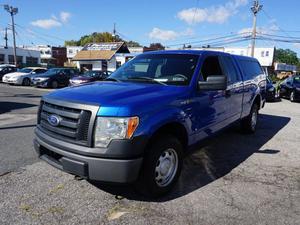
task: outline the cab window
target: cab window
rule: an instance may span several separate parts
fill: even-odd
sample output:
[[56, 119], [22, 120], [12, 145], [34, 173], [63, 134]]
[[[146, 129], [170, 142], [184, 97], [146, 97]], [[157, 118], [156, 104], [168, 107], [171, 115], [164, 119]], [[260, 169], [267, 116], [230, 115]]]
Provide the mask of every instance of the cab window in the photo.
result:
[[204, 61], [202, 65], [201, 72], [202, 76], [204, 81], [206, 81], [208, 76], [223, 75], [225, 75], [222, 68], [221, 67], [220, 63], [219, 58], [218, 56], [208, 56]]

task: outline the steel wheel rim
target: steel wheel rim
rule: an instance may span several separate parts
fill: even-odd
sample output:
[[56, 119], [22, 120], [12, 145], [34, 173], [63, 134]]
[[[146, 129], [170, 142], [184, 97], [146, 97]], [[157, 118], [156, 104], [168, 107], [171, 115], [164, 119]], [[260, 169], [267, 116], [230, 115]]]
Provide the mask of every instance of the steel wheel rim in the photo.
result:
[[161, 187], [164, 187], [170, 184], [173, 180], [177, 172], [178, 166], [178, 157], [177, 153], [174, 149], [170, 148], [166, 150], [162, 152], [162, 153], [157, 161], [155, 169], [155, 180], [157, 185]]
[[255, 109], [252, 114], [251, 121], [251, 125], [252, 129], [254, 129], [256, 125], [257, 121], [257, 112]]

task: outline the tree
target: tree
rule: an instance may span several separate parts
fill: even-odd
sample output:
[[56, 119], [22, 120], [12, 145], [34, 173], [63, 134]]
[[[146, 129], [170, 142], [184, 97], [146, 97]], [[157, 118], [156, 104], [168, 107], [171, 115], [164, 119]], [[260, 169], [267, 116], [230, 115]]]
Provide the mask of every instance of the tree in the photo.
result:
[[83, 46], [89, 43], [98, 42], [125, 42], [128, 46], [129, 47], [138, 47], [141, 45], [137, 42], [133, 41], [126, 41], [119, 37], [118, 35], [114, 36], [111, 33], [107, 32], [103, 32], [97, 33], [99, 32], [94, 32], [93, 34], [87, 35], [82, 36], [78, 41], [74, 40], [65, 41], [65, 46]]
[[164, 47], [161, 43], [151, 43], [149, 47], [149, 48], [158, 49], [158, 50], [161, 49], [161, 50], [165, 49], [165, 45]]
[[277, 62], [289, 64], [294, 65], [298, 65], [299, 63], [299, 61], [297, 57], [297, 53], [289, 49], [276, 49], [275, 52], [274, 57], [274, 61]]

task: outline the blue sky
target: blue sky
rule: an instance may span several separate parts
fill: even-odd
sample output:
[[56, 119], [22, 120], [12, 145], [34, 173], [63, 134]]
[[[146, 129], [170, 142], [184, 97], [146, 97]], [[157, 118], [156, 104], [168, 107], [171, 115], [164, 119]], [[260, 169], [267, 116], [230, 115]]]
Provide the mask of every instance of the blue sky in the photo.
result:
[[[19, 8], [19, 12], [14, 19], [17, 25], [17, 45], [42, 44], [63, 45], [63, 40], [78, 39], [83, 35], [95, 32], [112, 31], [114, 21], [117, 25], [117, 30], [123, 39], [135, 40], [144, 45], [155, 42], [160, 42], [168, 46], [189, 42], [195, 42], [201, 40], [236, 34], [243, 32], [248, 32], [252, 25], [252, 16], [250, 10], [251, 0], [154, 0], [150, 1], [142, 0], [113, 1], [109, 0], [50, 0], [0, 0], [0, 4], [9, 4]], [[258, 31], [267, 34], [300, 37], [300, 16], [299, 12], [300, 2], [296, 0], [277, 1], [271, 0], [260, 0], [264, 10], [258, 14]], [[290, 48], [296, 51], [300, 58], [300, 45], [274, 42], [275, 41], [258, 41], [258, 46], [274, 46], [283, 48]], [[0, 27], [3, 37], [3, 30], [10, 22], [10, 18], [7, 12], [0, 10]], [[248, 46], [250, 41], [226, 45]], [[2, 38], [1, 45], [5, 44]]]

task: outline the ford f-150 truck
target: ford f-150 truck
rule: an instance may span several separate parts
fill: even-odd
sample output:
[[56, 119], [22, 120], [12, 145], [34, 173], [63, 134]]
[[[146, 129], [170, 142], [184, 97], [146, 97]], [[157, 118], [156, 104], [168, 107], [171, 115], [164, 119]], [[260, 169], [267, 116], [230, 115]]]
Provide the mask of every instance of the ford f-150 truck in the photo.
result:
[[147, 194], [151, 196], [159, 196], [168, 192], [174, 185], [180, 174], [184, 155], [191, 149], [200, 142], [226, 127], [236, 122], [241, 122], [242, 130], [252, 134], [256, 128], [258, 112], [265, 104], [266, 78], [258, 61], [250, 57], [231, 55], [226, 53], [209, 51], [177, 50], [179, 51], [160, 51], [141, 54], [125, 64], [104, 81], [66, 88], [48, 94], [43, 97], [40, 105], [34, 143], [35, 148], [40, 158], [57, 168], [90, 180], [117, 183], [133, 183]]

